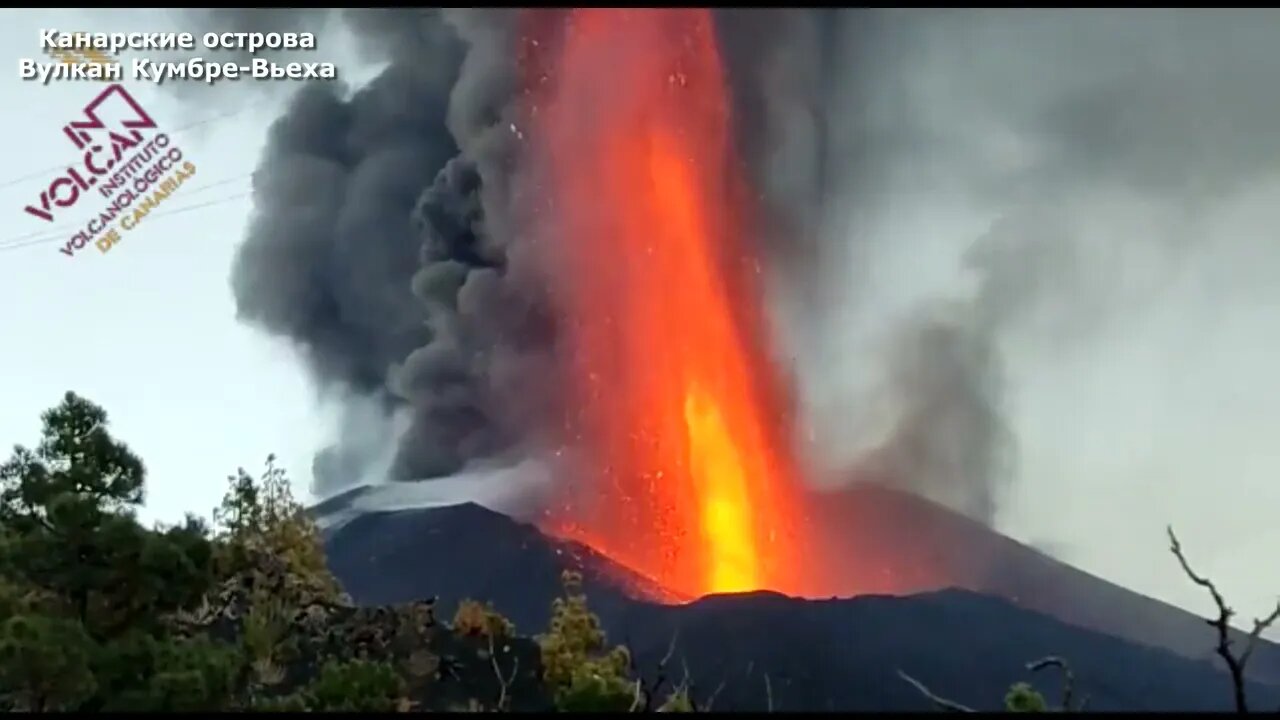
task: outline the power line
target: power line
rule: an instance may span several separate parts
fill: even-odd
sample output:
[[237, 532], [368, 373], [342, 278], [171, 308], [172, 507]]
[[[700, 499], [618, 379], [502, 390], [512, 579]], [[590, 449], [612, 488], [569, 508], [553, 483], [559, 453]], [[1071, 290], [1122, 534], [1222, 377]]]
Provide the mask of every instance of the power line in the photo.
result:
[[[161, 217], [175, 215], [224, 203], [251, 195], [251, 191], [245, 191], [240, 193], [193, 205], [176, 208], [166, 211], [160, 211], [148, 216]], [[32, 239], [27, 241], [0, 246], [0, 252], [4, 252], [47, 243], [60, 241], [65, 239], [65, 235], [58, 235], [49, 237]]]
[[[154, 217], [160, 217], [178, 214], [191, 210], [200, 209], [249, 196], [251, 191], [243, 192], [194, 205], [181, 207], [155, 213]], [[0, 246], [0, 252], [59, 241], [66, 237], [65, 233]]]
[[[0, 250], [12, 243], [36, 237], [44, 237], [52, 235], [62, 235], [79, 229], [84, 226], [84, 222], [77, 224], [67, 224], [51, 227], [42, 228], [25, 234], [0, 241]], [[218, 187], [246, 179], [252, 176], [251, 172], [184, 191], [184, 198]]]
[[[44, 176], [53, 171], [65, 169], [66, 163], [50, 167], [7, 181], [0, 183], [0, 189], [8, 187], [33, 179]], [[188, 130], [237, 115], [245, 111], [241, 109], [185, 125], [172, 130], [169, 134], [174, 134]]]

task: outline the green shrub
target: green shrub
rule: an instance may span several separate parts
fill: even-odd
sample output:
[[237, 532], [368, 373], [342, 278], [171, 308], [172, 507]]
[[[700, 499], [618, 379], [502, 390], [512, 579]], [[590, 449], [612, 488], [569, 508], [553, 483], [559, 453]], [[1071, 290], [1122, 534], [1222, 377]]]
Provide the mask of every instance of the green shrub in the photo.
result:
[[1005, 709], [1010, 712], [1047, 712], [1048, 706], [1045, 697], [1026, 682], [1020, 682], [1011, 686], [1005, 697]]
[[557, 707], [563, 711], [623, 711], [632, 709], [638, 692], [635, 682], [629, 679], [630, 656], [625, 646], [607, 648], [605, 634], [596, 615], [589, 610], [581, 585], [581, 575], [566, 571], [562, 577], [564, 594], [553, 601], [549, 631], [539, 638], [544, 668], [544, 677], [553, 690]]

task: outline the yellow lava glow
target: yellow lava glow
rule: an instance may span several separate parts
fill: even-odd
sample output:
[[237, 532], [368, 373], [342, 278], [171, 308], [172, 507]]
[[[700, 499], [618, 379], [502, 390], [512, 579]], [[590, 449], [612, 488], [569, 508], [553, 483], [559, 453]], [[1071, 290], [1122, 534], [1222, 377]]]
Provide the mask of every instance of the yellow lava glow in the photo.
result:
[[714, 402], [697, 387], [692, 387], [686, 397], [684, 414], [689, 443], [689, 467], [694, 481], [699, 488], [701, 522], [708, 560], [706, 585], [710, 592], [716, 593], [749, 591], [759, 587], [758, 571], [748, 486], [740, 454]]

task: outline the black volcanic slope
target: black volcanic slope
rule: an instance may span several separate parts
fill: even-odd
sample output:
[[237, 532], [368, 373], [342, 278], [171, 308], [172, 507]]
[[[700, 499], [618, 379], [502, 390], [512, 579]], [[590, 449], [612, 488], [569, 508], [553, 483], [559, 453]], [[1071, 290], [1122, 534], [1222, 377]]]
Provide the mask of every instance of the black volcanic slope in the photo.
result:
[[[637, 579], [587, 548], [547, 538], [536, 529], [474, 505], [365, 514], [328, 533], [326, 543], [331, 567], [357, 603], [382, 604], [438, 596], [446, 618], [457, 600], [468, 597], [491, 601], [526, 633], [542, 630], [562, 567], [583, 569], [591, 605], [600, 615], [613, 640], [628, 644], [642, 670], [655, 667], [675, 636], [676, 658], [686, 663], [696, 686], [704, 695], [723, 685], [716, 702], [717, 709], [763, 709], [771, 693], [773, 709], [909, 710], [928, 706], [896, 673], [901, 668], [945, 696], [978, 707], [997, 708], [1010, 682], [1031, 680], [1052, 699], [1059, 691], [1058, 677], [1029, 677], [1024, 663], [1050, 654], [1066, 657], [1076, 670], [1078, 691], [1089, 695], [1092, 710], [1206, 710], [1230, 708], [1229, 681], [1211, 663], [1150, 646], [1188, 645], [1198, 633], [1209, 650], [1213, 638], [1195, 617], [1078, 572], [986, 530], [965, 540], [929, 524], [945, 543], [938, 553], [957, 553], [956, 542], [989, 543], [981, 568], [967, 584], [1020, 593], [1018, 605], [995, 596], [953, 589], [901, 597], [872, 596], [820, 601], [792, 599], [770, 593], [706, 598], [688, 605], [666, 606], [632, 600], [619, 590]], [[1081, 627], [1092, 623], [1073, 617], [1071, 625], [1027, 606], [1052, 604], [1032, 597], [1046, 587], [1084, 608], [1087, 621], [1109, 602], [1125, 613], [1141, 612], [1149, 619], [1138, 634], [1161, 636], [1145, 645]], [[946, 511], [893, 493], [861, 502], [886, 502], [879, 514]], [[1280, 707], [1280, 688], [1255, 682], [1250, 692], [1256, 709]], [[961, 523], [964, 533], [978, 532]]]
[[[825, 539], [841, 558], [878, 553], [896, 570], [927, 567], [947, 578], [946, 584], [1008, 599], [1023, 607], [1046, 613], [1069, 623], [1152, 646], [1162, 647], [1194, 659], [1214, 659], [1215, 633], [1202, 618], [1091, 575], [997, 533], [982, 524], [913, 495], [866, 484], [830, 494], [814, 505], [829, 516], [823, 519], [826, 526], [839, 528], [838, 536]], [[1261, 643], [1247, 668], [1254, 678], [1280, 684], [1280, 645]], [[1167, 558], [1169, 576], [1180, 581], [1184, 575], [1171, 554]], [[1244, 635], [1237, 632], [1237, 640], [1244, 642]]]

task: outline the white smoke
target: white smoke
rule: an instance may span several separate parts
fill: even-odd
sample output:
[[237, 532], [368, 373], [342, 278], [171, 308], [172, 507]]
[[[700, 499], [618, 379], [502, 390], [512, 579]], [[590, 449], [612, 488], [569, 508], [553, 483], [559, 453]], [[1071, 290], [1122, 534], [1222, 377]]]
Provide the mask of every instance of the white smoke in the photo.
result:
[[437, 507], [473, 503], [520, 520], [533, 520], [548, 499], [552, 486], [551, 465], [543, 460], [527, 459], [509, 463], [498, 461], [473, 463], [463, 470], [445, 478], [434, 478], [429, 482], [378, 482], [366, 486], [368, 490], [354, 495], [352, 500], [334, 511], [320, 514], [315, 521], [322, 530], [334, 530], [362, 514]]
[[[1173, 522], [1200, 568], [1221, 580], [1247, 611], [1268, 605], [1280, 587], [1266, 552], [1280, 542], [1274, 509], [1280, 505], [1280, 458], [1269, 435], [1280, 422], [1280, 282], [1280, 96], [1272, 88], [1280, 65], [1280, 16], [1273, 11], [1001, 10], [955, 12], [846, 11], [840, 76], [828, 105], [836, 200], [827, 207], [828, 255], [820, 281], [830, 305], [793, 338], [808, 423], [827, 464], [887, 462], [925, 494], [979, 516], [969, 486], [994, 488], [997, 528], [1057, 548], [1063, 558], [1130, 587], [1200, 610], [1205, 601], [1180, 573], [1164, 545], [1163, 525]], [[920, 327], [948, 328], [952, 342], [919, 342]]]

